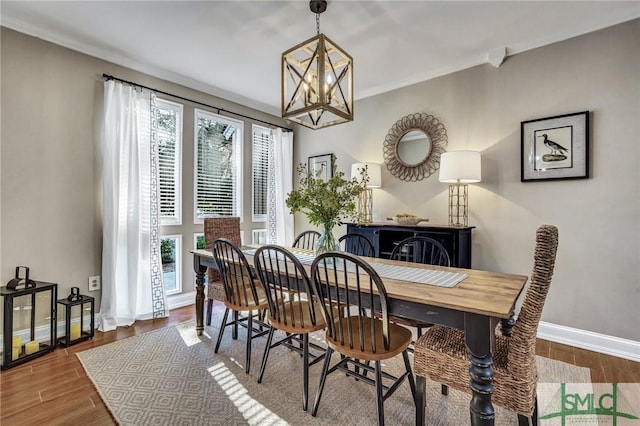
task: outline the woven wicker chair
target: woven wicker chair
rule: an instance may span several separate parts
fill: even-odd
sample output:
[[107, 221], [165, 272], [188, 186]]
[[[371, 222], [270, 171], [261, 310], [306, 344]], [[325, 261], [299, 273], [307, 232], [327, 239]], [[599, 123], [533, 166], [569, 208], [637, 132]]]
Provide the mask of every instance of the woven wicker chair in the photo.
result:
[[[309, 333], [325, 329], [326, 324], [321, 312], [321, 308], [313, 298], [309, 276], [300, 261], [290, 252], [282, 247], [271, 245], [259, 247], [254, 256], [254, 261], [257, 273], [267, 297], [269, 305], [269, 322], [271, 326], [264, 353], [258, 383], [262, 382], [266, 367], [270, 350], [275, 347], [282, 345], [301, 354], [303, 359], [303, 410], [307, 412], [308, 402], [309, 374], [309, 367], [323, 359], [327, 350], [309, 341]], [[275, 329], [284, 332], [286, 336], [272, 343]]]
[[[415, 383], [407, 350], [411, 340], [411, 330], [389, 322], [387, 294], [383, 282], [373, 268], [361, 258], [348, 253], [338, 252], [327, 252], [316, 257], [311, 268], [311, 275], [313, 292], [318, 301], [327, 325], [325, 336], [327, 351], [311, 416], [316, 416], [327, 375], [339, 371], [376, 387], [378, 425], [384, 425], [384, 401], [394, 393], [406, 378], [409, 382], [412, 394], [415, 401]], [[406, 371], [397, 377], [382, 371], [382, 361], [393, 358], [401, 353], [403, 357]], [[375, 318], [371, 313], [370, 307], [379, 304], [382, 318]], [[330, 368], [331, 355], [335, 351], [340, 354], [340, 361]], [[373, 372], [374, 379], [367, 377], [366, 372]], [[350, 310], [340, 309], [344, 306], [352, 306]], [[374, 368], [367, 364], [373, 362]], [[388, 381], [383, 384], [383, 377]]]
[[375, 249], [373, 244], [370, 239], [363, 235], [359, 234], [355, 234], [346, 234], [339, 238], [339, 242], [342, 250], [349, 253], [359, 256], [371, 257], [375, 257]]
[[[531, 419], [537, 425], [537, 402], [536, 398], [537, 374], [535, 356], [536, 334], [544, 303], [552, 278], [555, 262], [558, 240], [558, 232], [555, 226], [543, 225], [537, 229], [533, 271], [529, 287], [526, 293], [525, 299], [510, 337], [497, 335], [493, 356], [494, 368], [492, 401], [517, 413], [520, 425], [527, 425]], [[442, 391], [446, 395], [448, 386], [461, 391], [469, 392], [469, 362], [464, 337], [464, 333], [460, 330], [434, 325], [415, 343], [414, 368], [416, 375], [427, 377], [443, 384]]]
[[[205, 247], [210, 249], [214, 240], [221, 238], [225, 238], [231, 241], [237, 246], [241, 246], [240, 221], [240, 217], [217, 217], [215, 218], [204, 218], [204, 225]], [[212, 267], [207, 270], [208, 275], [206, 325], [211, 325], [213, 300], [223, 301], [225, 297], [224, 288], [218, 271]]]
[[296, 248], [309, 250], [313, 250], [316, 240], [322, 235], [318, 231], [312, 230], [308, 230], [300, 233], [295, 239], [292, 245], [292, 247]]
[[[258, 313], [267, 309], [268, 303], [263, 287], [255, 276], [242, 251], [228, 239], [218, 239], [213, 242], [212, 247], [213, 258], [218, 266], [224, 287], [225, 297], [223, 302], [226, 307], [221, 324], [214, 352], [217, 353], [225, 330], [229, 326], [233, 327], [232, 332], [232, 338], [237, 340], [238, 326], [246, 327], [247, 331], [245, 369], [246, 374], [250, 372], [251, 351], [252, 339], [265, 335], [269, 332], [270, 326], [259, 320], [254, 318], [254, 311]], [[233, 312], [233, 319], [227, 323], [228, 314]], [[258, 325], [258, 329], [254, 328], [254, 321]], [[247, 315], [241, 317], [240, 312]]]

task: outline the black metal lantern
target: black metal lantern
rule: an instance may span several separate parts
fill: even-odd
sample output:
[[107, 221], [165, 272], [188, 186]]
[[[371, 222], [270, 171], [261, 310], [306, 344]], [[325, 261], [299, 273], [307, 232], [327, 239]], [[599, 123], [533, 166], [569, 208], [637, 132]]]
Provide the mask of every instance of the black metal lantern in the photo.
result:
[[[16, 278], [10, 281], [8, 285], [0, 288], [0, 295], [3, 299], [3, 341], [2, 370], [7, 369], [55, 350], [56, 334], [56, 310], [57, 284], [53, 283], [35, 281], [29, 279], [29, 272], [27, 267], [16, 267]], [[26, 275], [24, 279], [18, 277], [20, 268], [26, 269]]]
[[86, 295], [80, 295], [78, 287], [72, 287], [70, 295], [65, 299], [58, 300], [58, 303], [64, 307], [65, 329], [65, 336], [58, 338], [58, 344], [66, 347], [94, 337], [94, 298]]

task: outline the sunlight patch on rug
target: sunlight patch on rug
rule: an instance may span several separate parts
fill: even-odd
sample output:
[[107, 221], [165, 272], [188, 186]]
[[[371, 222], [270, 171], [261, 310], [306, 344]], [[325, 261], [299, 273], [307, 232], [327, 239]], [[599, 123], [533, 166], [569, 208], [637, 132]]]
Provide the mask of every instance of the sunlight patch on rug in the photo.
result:
[[283, 420], [250, 396], [248, 390], [240, 383], [232, 372], [222, 363], [218, 363], [209, 369], [211, 375], [226, 393], [230, 400], [240, 412], [248, 422], [249, 425], [276, 425], [289, 426], [289, 423]]

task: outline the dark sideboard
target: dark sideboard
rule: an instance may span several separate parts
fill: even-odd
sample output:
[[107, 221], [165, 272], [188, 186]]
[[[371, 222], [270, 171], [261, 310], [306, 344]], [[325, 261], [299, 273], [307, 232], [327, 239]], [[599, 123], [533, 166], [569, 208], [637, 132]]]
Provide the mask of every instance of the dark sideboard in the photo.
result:
[[392, 222], [388, 223], [381, 223], [361, 224], [347, 223], [347, 233], [354, 233], [363, 235], [370, 239], [374, 245], [376, 258], [389, 258], [395, 243], [412, 236], [424, 236], [432, 238], [441, 243], [447, 250], [451, 259], [451, 266], [471, 269], [472, 230], [474, 226], [460, 227], [422, 224], [412, 225], [401, 225]]

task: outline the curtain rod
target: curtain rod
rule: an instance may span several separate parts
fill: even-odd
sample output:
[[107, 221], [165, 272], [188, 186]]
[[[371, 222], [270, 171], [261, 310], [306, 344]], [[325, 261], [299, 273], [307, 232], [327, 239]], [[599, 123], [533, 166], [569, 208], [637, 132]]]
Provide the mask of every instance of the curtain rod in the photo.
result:
[[293, 129], [245, 115], [221, 108], [210, 105], [197, 101], [177, 95], [129, 81], [118, 78], [114, 76], [103, 73], [103, 78], [110, 80], [115, 80], [127, 84], [149, 90], [175, 98], [210, 108], [215, 109], [218, 113], [223, 112], [272, 126], [280, 128], [287, 132], [292, 132]]

